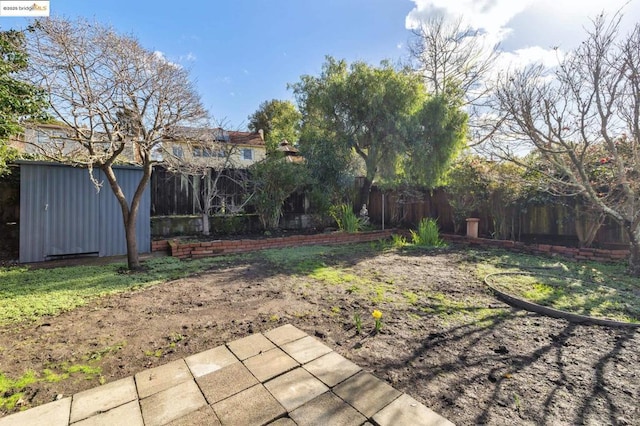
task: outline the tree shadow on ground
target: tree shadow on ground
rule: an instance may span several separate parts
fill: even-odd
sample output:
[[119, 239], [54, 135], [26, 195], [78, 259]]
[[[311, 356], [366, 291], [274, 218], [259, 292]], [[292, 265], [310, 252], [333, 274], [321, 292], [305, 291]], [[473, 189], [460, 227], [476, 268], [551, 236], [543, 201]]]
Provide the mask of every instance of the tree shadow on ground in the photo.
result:
[[[539, 424], [553, 424], [559, 421], [553, 407], [562, 400], [561, 391], [565, 389], [574, 390], [579, 384], [573, 372], [567, 372], [568, 359], [578, 328], [589, 326], [567, 323], [558, 330], [548, 334], [551, 338], [550, 342], [541, 344], [531, 351], [519, 354], [516, 348], [510, 350], [497, 343], [486, 345], [502, 330], [516, 326], [519, 322], [538, 317], [535, 313], [522, 315], [522, 311], [511, 309], [510, 311], [448, 327], [443, 332], [431, 333], [424, 337], [414, 351], [407, 356], [385, 364], [382, 368], [390, 370], [400, 369], [415, 365], [416, 361], [450, 348], [456, 349], [448, 358], [429, 357], [431, 361], [436, 360], [436, 365], [430, 365], [428, 369], [415, 368], [409, 381], [424, 386], [437, 380], [441, 375], [454, 376], [453, 380], [447, 382], [447, 392], [440, 397], [449, 405], [453, 405], [466, 389], [474, 385], [491, 386], [490, 397], [482, 402], [482, 411], [473, 418], [472, 424], [484, 424], [492, 422], [491, 413], [503, 409], [508, 398], [506, 389], [523, 370], [531, 369], [535, 363], [546, 365], [545, 358], [554, 360], [542, 381], [557, 375], [552, 385], [544, 387], [546, 394], [539, 395], [544, 401], [542, 410], [531, 408], [521, 410], [517, 407], [521, 420], [533, 421]], [[616, 368], [616, 361], [625, 347], [636, 335], [636, 330], [610, 330], [617, 336], [614, 345], [598, 357], [593, 368], [593, 378], [582, 390], [585, 394], [580, 405], [573, 412], [573, 419], [563, 419], [573, 424], [586, 424], [593, 420], [590, 416], [603, 407], [595, 403], [597, 399], [605, 400], [606, 413], [598, 412], [599, 419], [606, 417], [609, 424], [617, 424], [619, 417], [624, 414], [607, 387], [606, 371]], [[580, 367], [581, 373], [590, 375], [592, 363], [585, 359]], [[483, 345], [489, 349], [480, 354], [477, 348]], [[540, 327], [540, 334], [543, 335], [551, 330]], [[533, 372], [538, 372], [542, 367], [538, 364]], [[517, 399], [514, 405], [520, 405]]]

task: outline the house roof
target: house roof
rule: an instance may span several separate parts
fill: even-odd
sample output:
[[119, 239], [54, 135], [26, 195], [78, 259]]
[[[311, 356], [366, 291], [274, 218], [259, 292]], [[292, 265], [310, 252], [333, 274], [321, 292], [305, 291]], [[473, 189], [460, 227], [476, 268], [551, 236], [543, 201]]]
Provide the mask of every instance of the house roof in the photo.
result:
[[245, 145], [264, 146], [265, 142], [260, 132], [247, 132], [233, 131], [229, 131], [230, 142], [233, 143]]
[[203, 143], [212, 142], [220, 142], [251, 146], [265, 146], [265, 142], [260, 132], [227, 131], [221, 128], [206, 128], [184, 127], [176, 127], [169, 138], [175, 141], [186, 140], [198, 141]]

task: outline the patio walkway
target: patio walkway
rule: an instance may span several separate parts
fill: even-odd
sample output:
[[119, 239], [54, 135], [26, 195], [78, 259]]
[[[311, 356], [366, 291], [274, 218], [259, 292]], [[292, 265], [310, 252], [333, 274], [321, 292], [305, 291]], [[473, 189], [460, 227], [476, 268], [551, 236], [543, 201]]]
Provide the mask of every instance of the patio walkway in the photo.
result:
[[0, 419], [0, 426], [28, 425], [32, 426], [145, 425], [149, 426], [164, 425], [343, 425], [453, 425], [451, 423], [412, 398], [366, 372], [312, 337], [291, 325], [286, 325], [261, 334], [255, 334], [195, 355], [140, 372], [136, 375], [81, 392], [69, 397], [15, 414]]

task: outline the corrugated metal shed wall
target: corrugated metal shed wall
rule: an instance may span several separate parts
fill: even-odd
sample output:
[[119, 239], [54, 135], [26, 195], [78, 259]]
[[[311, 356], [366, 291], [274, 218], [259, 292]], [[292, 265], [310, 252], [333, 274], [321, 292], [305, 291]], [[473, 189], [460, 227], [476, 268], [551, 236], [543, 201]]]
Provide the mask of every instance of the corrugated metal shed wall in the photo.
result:
[[[109, 225], [99, 227], [100, 249], [100, 256], [126, 254], [126, 243], [121, 210], [120, 206], [112, 192], [105, 177], [101, 174], [104, 185], [100, 192], [104, 196], [100, 198], [100, 214], [103, 222]], [[145, 253], [150, 251], [151, 244], [150, 215], [151, 203], [149, 186], [147, 186], [141, 200], [136, 223], [136, 231], [138, 252]], [[142, 174], [142, 170], [130, 168], [115, 168], [116, 176], [120, 185], [128, 200], [130, 201], [136, 189]], [[86, 181], [90, 180], [85, 176]]]
[[[33, 262], [46, 260], [55, 256], [79, 254], [96, 254], [100, 256], [122, 255], [126, 253], [126, 243], [120, 207], [103, 174], [96, 170], [93, 175], [105, 184], [98, 193], [89, 178], [87, 170], [50, 163], [21, 163], [20, 202], [20, 262]], [[141, 202], [136, 227], [138, 251], [142, 253], [150, 251], [150, 193], [147, 187]], [[126, 196], [130, 200], [142, 174], [142, 170], [128, 167], [115, 167], [115, 174]]]

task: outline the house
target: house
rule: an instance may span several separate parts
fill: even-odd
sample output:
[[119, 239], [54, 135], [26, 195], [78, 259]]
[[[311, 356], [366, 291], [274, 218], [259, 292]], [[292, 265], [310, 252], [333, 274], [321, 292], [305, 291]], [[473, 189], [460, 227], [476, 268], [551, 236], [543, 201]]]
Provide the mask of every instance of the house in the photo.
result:
[[[9, 141], [9, 145], [14, 148], [25, 157], [30, 158], [38, 158], [51, 160], [68, 158], [72, 158], [80, 160], [87, 157], [88, 153], [86, 148], [80, 145], [74, 137], [73, 130], [63, 124], [53, 123], [36, 123], [38, 124], [25, 126], [25, 130], [22, 134], [12, 137]], [[125, 144], [125, 149], [118, 157], [118, 163], [134, 165], [140, 162], [135, 160], [139, 158], [135, 148], [135, 142]], [[106, 152], [110, 146], [110, 142], [99, 142], [94, 145]]]
[[262, 132], [227, 131], [221, 128], [183, 128], [174, 129], [173, 135], [162, 142], [161, 154], [163, 161], [170, 163], [175, 162], [186, 163], [213, 168], [236, 169], [245, 169], [266, 157], [266, 146]]

